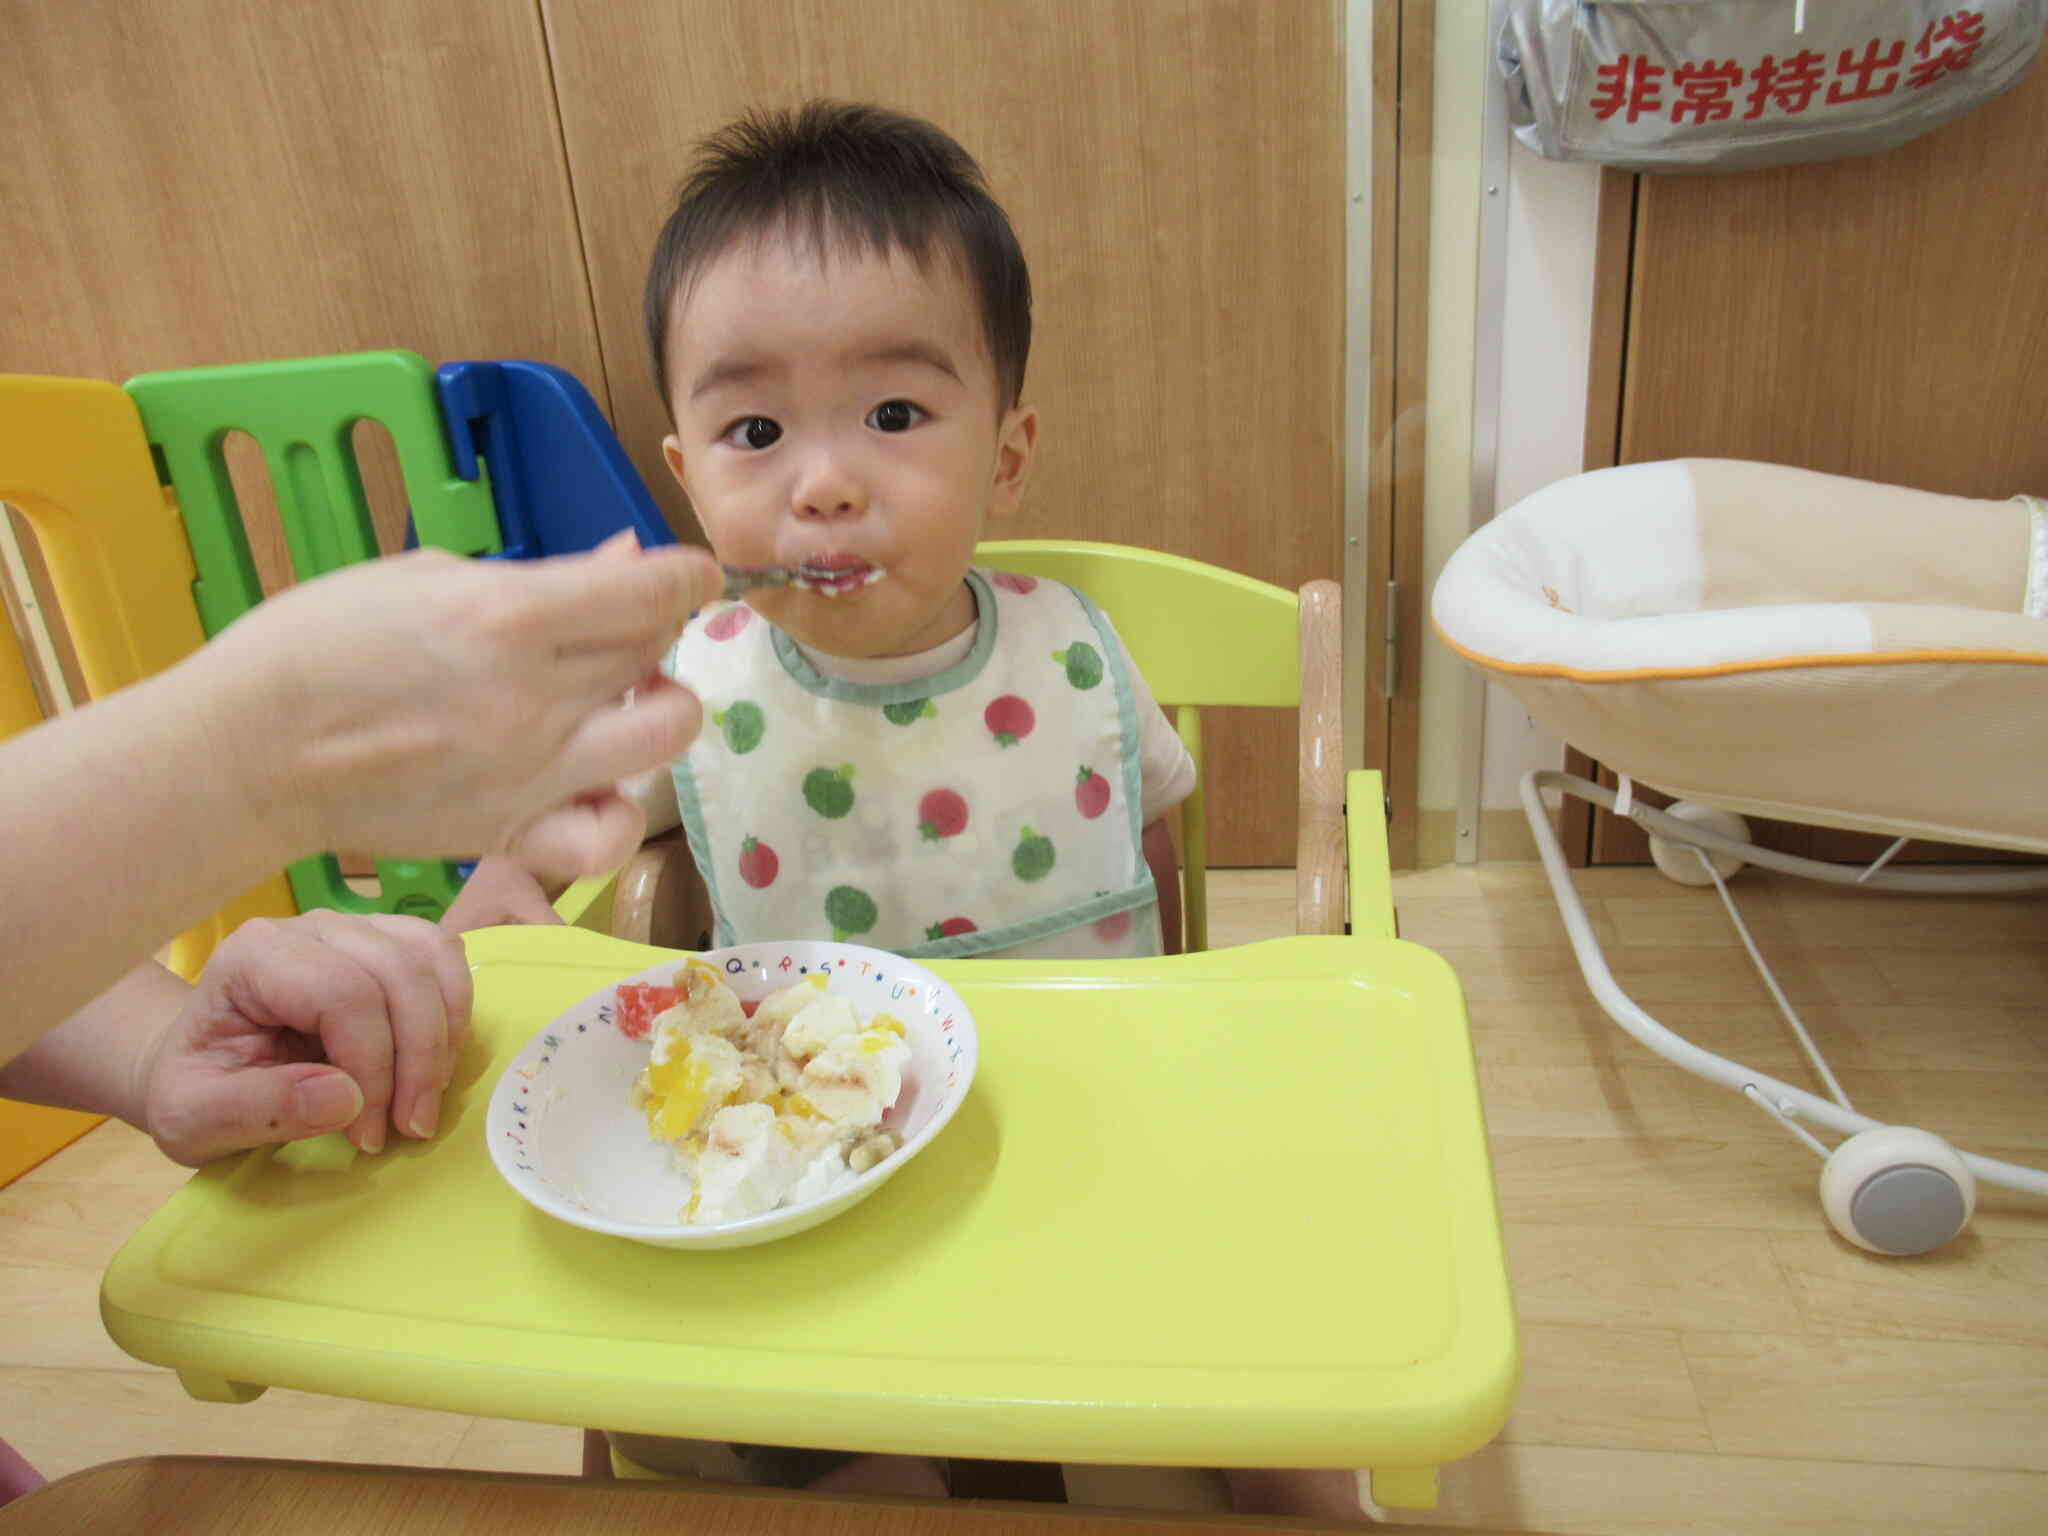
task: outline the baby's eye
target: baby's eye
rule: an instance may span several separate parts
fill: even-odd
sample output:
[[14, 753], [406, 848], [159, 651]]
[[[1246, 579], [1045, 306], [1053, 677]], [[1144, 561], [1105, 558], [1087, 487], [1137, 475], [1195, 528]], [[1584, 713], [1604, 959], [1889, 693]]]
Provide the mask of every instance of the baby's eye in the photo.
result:
[[773, 445], [782, 435], [782, 427], [772, 419], [759, 416], [750, 416], [737, 421], [727, 428], [720, 439], [736, 446], [743, 446], [755, 450], [765, 449]]
[[897, 433], [906, 431], [919, 422], [928, 418], [928, 413], [918, 406], [906, 400], [896, 399], [882, 402], [869, 413], [867, 424], [877, 430], [888, 433]]

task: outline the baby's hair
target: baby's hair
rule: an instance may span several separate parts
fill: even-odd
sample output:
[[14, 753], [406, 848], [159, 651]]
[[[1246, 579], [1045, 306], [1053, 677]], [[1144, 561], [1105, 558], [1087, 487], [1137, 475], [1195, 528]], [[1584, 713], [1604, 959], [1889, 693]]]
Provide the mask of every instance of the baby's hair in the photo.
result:
[[868, 105], [813, 100], [794, 111], [753, 111], [706, 138], [656, 243], [644, 291], [643, 313], [658, 389], [669, 399], [668, 322], [672, 305], [701, 269], [742, 240], [772, 234], [804, 242], [822, 257], [836, 247], [877, 256], [900, 250], [925, 269], [937, 248], [957, 260], [978, 301], [1003, 409], [1018, 404], [1030, 343], [1030, 288], [1027, 267], [1010, 223], [971, 156], [947, 134], [927, 122]]

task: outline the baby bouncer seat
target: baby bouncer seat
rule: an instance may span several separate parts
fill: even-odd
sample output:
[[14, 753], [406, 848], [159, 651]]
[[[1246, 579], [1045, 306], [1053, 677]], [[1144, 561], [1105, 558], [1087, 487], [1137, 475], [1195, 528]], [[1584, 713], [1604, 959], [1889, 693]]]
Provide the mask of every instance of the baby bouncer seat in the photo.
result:
[[[2048, 887], [2048, 868], [1959, 873], [1885, 868], [1908, 839], [1932, 839], [2031, 854], [2048, 854], [2048, 813], [2038, 793], [2039, 764], [2048, 759], [2048, 507], [2036, 499], [1974, 500], [1745, 461], [1683, 460], [1621, 466], [1571, 477], [1530, 496], [1473, 534], [1446, 565], [1432, 598], [1435, 627], [1452, 649], [1511, 691], [1538, 722], [1621, 774], [1618, 791], [1560, 771], [1525, 775], [1520, 795], [1580, 966], [1605, 1012], [1646, 1046], [1682, 1068], [1742, 1093], [1824, 1157], [1823, 1209], [1844, 1237], [1878, 1253], [1922, 1253], [1952, 1238], [1970, 1218], [1977, 1179], [2048, 1195], [2048, 1175], [1957, 1150], [1926, 1130], [1881, 1124], [1853, 1108], [1768, 970], [1765, 980], [1829, 1093], [1824, 1098], [1698, 1048], [1655, 1021], [1620, 990], [1600, 953], [1542, 798], [1547, 789], [1606, 806], [1644, 826], [1658, 867], [1681, 881], [1718, 887], [1744, 863], [1879, 890], [1978, 892]], [[1759, 848], [1750, 842], [1744, 813], [1895, 838], [1877, 863], [1861, 871]], [[1637, 780], [1678, 799], [1663, 812], [1634, 800]], [[1802, 1121], [1847, 1137], [1830, 1153]]]

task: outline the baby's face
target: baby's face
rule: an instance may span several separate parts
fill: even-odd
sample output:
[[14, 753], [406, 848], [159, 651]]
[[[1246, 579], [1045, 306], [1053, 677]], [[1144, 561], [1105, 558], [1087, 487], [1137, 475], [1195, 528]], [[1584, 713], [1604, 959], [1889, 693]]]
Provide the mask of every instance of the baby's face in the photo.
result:
[[907, 255], [814, 254], [783, 240], [744, 241], [706, 267], [670, 314], [669, 351], [675, 431], [663, 449], [720, 560], [739, 566], [820, 564], [846, 573], [834, 592], [760, 589], [747, 600], [803, 644], [849, 658], [913, 654], [960, 634], [975, 616], [964, 578], [987, 515], [1013, 505], [1021, 491], [1035, 429], [1033, 412], [999, 409], [996, 378], [971, 290], [949, 257], [937, 252], [925, 272]]

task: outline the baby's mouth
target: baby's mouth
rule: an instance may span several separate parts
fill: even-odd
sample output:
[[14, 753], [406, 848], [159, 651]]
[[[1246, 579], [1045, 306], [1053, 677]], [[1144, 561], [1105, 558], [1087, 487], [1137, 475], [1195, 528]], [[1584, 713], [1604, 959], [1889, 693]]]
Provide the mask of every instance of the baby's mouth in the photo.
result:
[[841, 555], [828, 555], [808, 560], [798, 567], [792, 585], [830, 597], [846, 595], [863, 589], [883, 579], [886, 574], [884, 569], [859, 558]]

